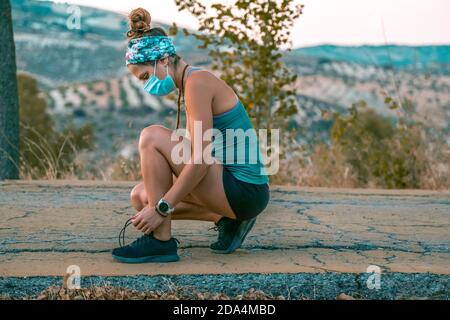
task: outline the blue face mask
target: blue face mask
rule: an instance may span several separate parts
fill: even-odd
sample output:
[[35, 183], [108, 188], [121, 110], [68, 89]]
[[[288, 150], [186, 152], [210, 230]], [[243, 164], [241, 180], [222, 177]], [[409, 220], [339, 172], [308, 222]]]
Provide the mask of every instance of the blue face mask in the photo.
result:
[[157, 62], [156, 61], [154, 69], [154, 72], [147, 81], [144, 86], [144, 90], [150, 94], [157, 96], [163, 96], [168, 95], [168, 94], [176, 89], [176, 86], [171, 76], [169, 75], [168, 70], [168, 64], [166, 67], [167, 74], [165, 78], [162, 80], [158, 79], [155, 74], [156, 70], [156, 66]]

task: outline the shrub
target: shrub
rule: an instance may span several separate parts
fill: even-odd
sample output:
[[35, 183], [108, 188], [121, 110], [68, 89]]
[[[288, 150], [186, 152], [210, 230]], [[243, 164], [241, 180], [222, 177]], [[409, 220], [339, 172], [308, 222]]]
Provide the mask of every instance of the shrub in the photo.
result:
[[348, 115], [342, 115], [337, 113], [333, 115], [334, 122], [330, 132], [331, 140], [329, 144], [323, 144], [316, 146], [310, 158], [311, 162], [302, 166], [303, 172], [299, 181], [308, 185], [336, 187], [348, 186], [355, 187], [406, 188], [426, 188], [433, 189], [448, 188], [450, 184], [449, 172], [450, 162], [450, 149], [445, 140], [445, 135], [435, 128], [431, 128], [419, 121], [413, 121], [414, 105], [409, 101], [405, 101], [401, 104], [396, 103], [392, 98], [387, 97], [385, 101], [387, 106], [391, 109], [399, 109], [397, 120], [385, 117], [368, 108], [364, 101], [353, 104]]
[[52, 117], [47, 112], [47, 104], [43, 97], [40, 96], [36, 80], [29, 76], [24, 74], [18, 74], [18, 81], [19, 100], [20, 110], [20, 160], [21, 178], [36, 179], [44, 178], [49, 179], [54, 179], [63, 178], [70, 175], [73, 176], [80, 169], [74, 160], [79, 151], [93, 148], [94, 138], [94, 129], [91, 124], [87, 124], [81, 128], [77, 128], [70, 123], [61, 133], [57, 131]]

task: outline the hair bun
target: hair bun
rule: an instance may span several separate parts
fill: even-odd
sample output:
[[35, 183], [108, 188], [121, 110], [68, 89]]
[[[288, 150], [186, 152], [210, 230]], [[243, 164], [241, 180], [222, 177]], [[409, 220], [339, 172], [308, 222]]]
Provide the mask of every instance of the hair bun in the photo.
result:
[[139, 8], [132, 10], [128, 16], [130, 29], [127, 33], [127, 37], [132, 38], [139, 37], [151, 30], [151, 15], [146, 9], [142, 8]]

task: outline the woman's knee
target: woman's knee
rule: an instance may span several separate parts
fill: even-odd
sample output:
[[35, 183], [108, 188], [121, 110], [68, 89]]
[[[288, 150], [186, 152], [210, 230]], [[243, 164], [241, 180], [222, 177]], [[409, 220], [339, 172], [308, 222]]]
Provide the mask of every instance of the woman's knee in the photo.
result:
[[136, 209], [139, 210], [141, 210], [145, 205], [143, 198], [142, 192], [143, 192], [142, 188], [142, 184], [137, 184], [132, 190], [130, 194], [130, 198], [132, 206]]
[[137, 186], [135, 186], [130, 193], [130, 199], [132, 203], [135, 203], [140, 201], [140, 196], [137, 190]]
[[139, 149], [144, 149], [155, 145], [156, 142], [160, 142], [163, 140], [169, 129], [161, 125], [152, 125], [143, 129], [140, 134], [139, 141]]

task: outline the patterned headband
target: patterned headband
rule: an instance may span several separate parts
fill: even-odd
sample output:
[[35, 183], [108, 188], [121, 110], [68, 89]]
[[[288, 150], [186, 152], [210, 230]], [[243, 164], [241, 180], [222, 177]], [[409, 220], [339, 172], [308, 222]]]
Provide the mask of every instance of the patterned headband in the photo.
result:
[[176, 51], [172, 41], [169, 37], [165, 36], [146, 36], [137, 38], [130, 40], [127, 46], [126, 59], [126, 65], [131, 64], [136, 64], [143, 63], [156, 60], [173, 55], [177, 52]]

